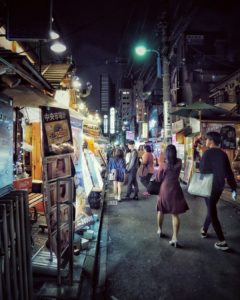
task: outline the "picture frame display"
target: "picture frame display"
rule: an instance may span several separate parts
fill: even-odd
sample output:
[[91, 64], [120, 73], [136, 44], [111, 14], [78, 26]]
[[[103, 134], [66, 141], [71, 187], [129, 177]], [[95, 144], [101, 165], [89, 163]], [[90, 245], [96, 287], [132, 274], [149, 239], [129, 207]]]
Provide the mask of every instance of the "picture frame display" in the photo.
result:
[[47, 167], [47, 179], [48, 181], [55, 180], [59, 178], [71, 177], [71, 158], [69, 154], [64, 154], [66, 155], [60, 155], [52, 156], [45, 158]]

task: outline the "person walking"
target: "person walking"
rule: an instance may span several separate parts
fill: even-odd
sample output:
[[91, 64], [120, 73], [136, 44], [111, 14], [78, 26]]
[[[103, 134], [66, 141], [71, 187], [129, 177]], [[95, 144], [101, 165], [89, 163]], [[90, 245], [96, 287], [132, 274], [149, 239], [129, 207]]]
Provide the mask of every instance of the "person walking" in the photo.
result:
[[113, 181], [113, 187], [115, 200], [121, 201], [122, 183], [123, 185], [124, 179], [125, 171], [126, 166], [124, 158], [124, 153], [122, 149], [117, 149], [116, 151], [114, 160], [112, 162], [112, 168], [116, 170], [116, 177]]
[[[138, 155], [137, 150], [133, 147], [135, 146], [135, 142], [133, 141], [129, 141], [128, 143], [128, 147], [131, 151], [130, 159], [128, 165], [126, 169], [127, 174], [128, 172], [127, 190], [126, 197], [125, 195], [124, 200], [130, 200], [128, 199], [134, 200], [138, 200], [138, 193], [139, 191], [137, 179], [137, 172], [139, 165], [138, 159]], [[132, 192], [134, 192], [134, 194], [132, 198], [130, 198]]]
[[211, 196], [209, 198], [205, 198], [205, 202], [207, 207], [207, 215], [204, 222], [203, 226], [201, 229], [201, 238], [207, 238], [207, 232], [211, 223], [217, 236], [219, 241], [214, 244], [215, 248], [221, 250], [225, 251], [229, 249], [229, 247], [226, 242], [218, 217], [217, 210], [217, 204], [225, 185], [225, 177], [232, 190], [232, 197], [235, 198], [236, 196], [236, 189], [237, 187], [233, 172], [232, 172], [227, 154], [220, 149], [219, 146], [221, 141], [221, 137], [219, 133], [213, 131], [206, 134], [206, 145], [208, 149], [204, 153], [200, 162], [200, 173], [205, 174], [213, 174], [213, 184]]
[[177, 158], [177, 153], [175, 145], [168, 145], [165, 153], [166, 161], [159, 164], [159, 177], [162, 177], [163, 179], [157, 199], [157, 220], [158, 228], [157, 233], [162, 237], [166, 236], [163, 233], [162, 228], [165, 214], [171, 214], [172, 218], [172, 238], [169, 242], [169, 244], [175, 247], [180, 247], [178, 240], [178, 234], [180, 227], [180, 221], [179, 214], [186, 212], [189, 208], [184, 197], [179, 181], [179, 177], [181, 169], [182, 164], [181, 160]]
[[[154, 172], [154, 157], [153, 157], [150, 145], [145, 145], [144, 148], [144, 154], [142, 155], [142, 159], [141, 164], [138, 170], [141, 183], [143, 184], [146, 189]], [[146, 191], [142, 194], [145, 196], [151, 195]]]

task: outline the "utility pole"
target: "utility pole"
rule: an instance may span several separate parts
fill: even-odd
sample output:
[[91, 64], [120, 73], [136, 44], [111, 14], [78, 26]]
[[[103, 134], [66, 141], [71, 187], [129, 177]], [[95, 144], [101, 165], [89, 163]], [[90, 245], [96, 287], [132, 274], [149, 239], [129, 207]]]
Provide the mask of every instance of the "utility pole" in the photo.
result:
[[169, 143], [171, 143], [172, 139], [172, 126], [171, 107], [172, 107], [170, 97], [170, 72], [169, 63], [170, 65], [169, 56], [168, 37], [167, 30], [167, 26], [166, 17], [164, 16], [160, 24], [161, 28], [161, 48], [162, 64], [163, 72], [162, 76], [163, 90], [163, 114], [164, 124], [163, 129], [164, 127], [164, 142], [168, 144]]

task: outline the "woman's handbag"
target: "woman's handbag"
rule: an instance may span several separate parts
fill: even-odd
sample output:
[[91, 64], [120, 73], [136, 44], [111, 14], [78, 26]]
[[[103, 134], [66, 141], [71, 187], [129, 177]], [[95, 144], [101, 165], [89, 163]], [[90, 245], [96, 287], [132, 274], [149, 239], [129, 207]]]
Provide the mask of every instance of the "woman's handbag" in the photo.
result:
[[138, 176], [141, 177], [146, 177], [148, 174], [148, 169], [147, 165], [143, 164], [142, 163], [138, 169]]
[[112, 169], [109, 174], [108, 176], [108, 180], [111, 181], [115, 181], [117, 176], [117, 170], [116, 169]]
[[211, 196], [213, 181], [213, 174], [205, 174], [197, 173], [195, 172], [192, 177], [188, 188], [188, 193], [192, 194], [192, 195], [204, 197], [209, 197]]
[[150, 180], [149, 185], [148, 183], [147, 189], [148, 193], [152, 195], [158, 195], [160, 191], [160, 188], [165, 176], [165, 172], [163, 171], [162, 170], [160, 174], [158, 179], [157, 177], [156, 179], [156, 177], [154, 174]]

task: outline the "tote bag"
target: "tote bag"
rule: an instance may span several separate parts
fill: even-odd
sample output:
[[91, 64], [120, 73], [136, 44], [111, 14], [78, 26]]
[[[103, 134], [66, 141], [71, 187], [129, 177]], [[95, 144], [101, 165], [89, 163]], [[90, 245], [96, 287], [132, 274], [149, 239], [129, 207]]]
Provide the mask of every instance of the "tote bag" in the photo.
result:
[[212, 191], [213, 179], [213, 174], [208, 174], [194, 173], [192, 177], [188, 188], [188, 192], [193, 195], [204, 197], [210, 197]]
[[148, 169], [147, 165], [143, 164], [141, 164], [138, 170], [138, 176], [141, 177], [146, 177], [148, 174]]

